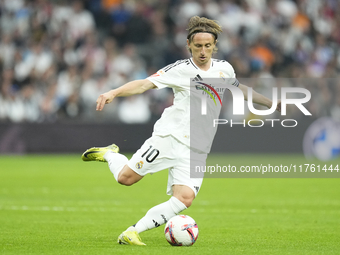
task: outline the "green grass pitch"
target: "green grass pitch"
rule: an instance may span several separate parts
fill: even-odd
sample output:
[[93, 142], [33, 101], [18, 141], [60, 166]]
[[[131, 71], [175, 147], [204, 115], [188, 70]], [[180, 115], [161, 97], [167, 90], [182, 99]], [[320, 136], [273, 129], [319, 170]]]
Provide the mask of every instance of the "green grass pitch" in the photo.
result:
[[[191, 208], [183, 212], [194, 218], [199, 226], [199, 236], [197, 242], [191, 247], [172, 247], [166, 241], [163, 234], [164, 226], [141, 234], [142, 239], [148, 246], [142, 247], [117, 245], [116, 241], [118, 235], [144, 215], [149, 208], [170, 198], [166, 195], [167, 171], [147, 176], [141, 181], [133, 186], [127, 187], [117, 184], [105, 163], [93, 162], [82, 162], [79, 155], [55, 155], [39, 156], [0, 156], [0, 254], [183, 254], [328, 254], [340, 254], [340, 178], [334, 178], [208, 178], [204, 180], [202, 188]], [[210, 160], [217, 159], [226, 163], [241, 164], [256, 162], [288, 163], [291, 157], [274, 155], [240, 155], [218, 156], [211, 155]], [[302, 162], [306, 162], [302, 156], [291, 156]]]

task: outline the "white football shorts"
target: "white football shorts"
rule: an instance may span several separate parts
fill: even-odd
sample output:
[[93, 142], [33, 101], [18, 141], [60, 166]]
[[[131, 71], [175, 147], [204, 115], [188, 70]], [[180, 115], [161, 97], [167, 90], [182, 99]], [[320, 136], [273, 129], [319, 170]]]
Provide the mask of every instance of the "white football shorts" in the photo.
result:
[[143, 176], [161, 171], [169, 168], [167, 190], [167, 195], [172, 195], [172, 186], [176, 184], [190, 187], [196, 195], [200, 189], [203, 179], [203, 174], [201, 178], [190, 178], [190, 155], [195, 154], [195, 164], [206, 165], [207, 153], [190, 152], [190, 148], [186, 145], [180, 142], [175, 138], [171, 135], [167, 136], [153, 136], [145, 141], [141, 147], [132, 157], [128, 162], [128, 166], [139, 175]]

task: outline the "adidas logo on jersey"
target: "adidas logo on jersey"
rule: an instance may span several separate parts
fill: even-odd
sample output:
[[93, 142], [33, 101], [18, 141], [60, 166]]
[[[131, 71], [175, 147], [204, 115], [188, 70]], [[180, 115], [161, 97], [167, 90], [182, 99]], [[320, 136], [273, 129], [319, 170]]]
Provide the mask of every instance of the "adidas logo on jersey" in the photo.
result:
[[203, 81], [203, 80], [199, 74], [195, 75], [197, 76], [191, 81]]

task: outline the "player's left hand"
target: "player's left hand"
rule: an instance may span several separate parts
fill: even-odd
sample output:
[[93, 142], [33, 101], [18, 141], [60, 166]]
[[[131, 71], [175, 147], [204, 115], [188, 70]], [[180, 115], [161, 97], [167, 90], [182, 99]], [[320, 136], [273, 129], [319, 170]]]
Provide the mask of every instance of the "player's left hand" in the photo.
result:
[[96, 110], [98, 111], [102, 111], [104, 107], [105, 104], [108, 104], [112, 102], [114, 98], [114, 96], [112, 90], [110, 91], [100, 95], [97, 100], [96, 103], [97, 103]]

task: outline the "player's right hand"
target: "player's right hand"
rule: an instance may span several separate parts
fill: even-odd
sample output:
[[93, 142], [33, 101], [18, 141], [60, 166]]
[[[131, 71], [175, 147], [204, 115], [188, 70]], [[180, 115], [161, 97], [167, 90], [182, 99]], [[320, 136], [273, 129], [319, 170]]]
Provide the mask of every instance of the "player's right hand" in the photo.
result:
[[114, 94], [113, 96], [112, 91], [108, 91], [110, 92], [107, 92], [103, 94], [101, 94], [98, 98], [96, 102], [97, 103], [96, 110], [99, 111], [103, 110], [103, 109], [106, 103], [107, 104], [108, 104], [112, 102], [114, 98]]

